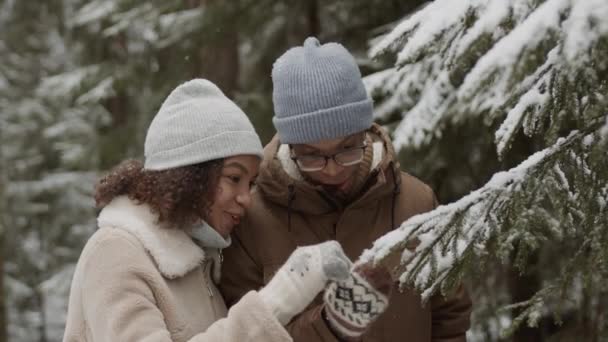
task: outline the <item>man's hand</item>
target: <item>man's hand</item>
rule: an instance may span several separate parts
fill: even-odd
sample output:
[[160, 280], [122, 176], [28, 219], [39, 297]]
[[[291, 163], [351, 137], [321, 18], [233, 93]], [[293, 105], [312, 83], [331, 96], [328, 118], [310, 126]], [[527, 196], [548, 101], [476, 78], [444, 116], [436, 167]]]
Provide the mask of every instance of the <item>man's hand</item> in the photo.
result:
[[330, 282], [324, 293], [325, 311], [325, 316], [332, 330], [341, 337], [347, 339], [357, 339], [368, 329], [370, 325], [387, 307], [392, 286], [392, 280], [389, 272], [383, 267], [374, 268], [368, 264], [357, 264], [353, 269], [349, 277], [345, 280]]

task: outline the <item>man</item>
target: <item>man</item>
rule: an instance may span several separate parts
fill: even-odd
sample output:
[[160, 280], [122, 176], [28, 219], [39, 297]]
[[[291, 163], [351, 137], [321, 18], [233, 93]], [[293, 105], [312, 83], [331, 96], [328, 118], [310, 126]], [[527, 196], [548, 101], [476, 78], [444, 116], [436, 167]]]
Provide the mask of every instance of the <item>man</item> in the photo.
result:
[[[372, 122], [373, 103], [365, 91], [360, 72], [352, 55], [341, 44], [331, 43], [321, 45], [316, 38], [308, 38], [303, 46], [290, 49], [275, 62], [272, 73], [275, 116], [273, 121], [279, 135], [265, 147], [265, 156], [246, 218], [236, 230], [232, 246], [225, 251], [221, 289], [229, 306], [250, 290], [262, 287], [296, 247], [333, 239], [339, 241], [348, 257], [354, 260], [377, 239], [398, 226], [411, 216], [431, 210], [437, 205], [434, 194], [427, 185], [400, 170], [390, 139], [380, 127]], [[435, 297], [423, 308], [419, 294], [409, 290], [399, 291], [397, 283], [393, 283], [388, 307], [377, 319], [344, 321], [358, 312], [360, 308], [345, 309], [327, 300], [336, 299], [330, 295], [319, 299], [288, 325], [288, 330], [295, 341], [336, 341], [360, 338], [364, 341], [466, 341], [465, 333], [469, 326], [471, 302], [462, 288], [451, 298]]]

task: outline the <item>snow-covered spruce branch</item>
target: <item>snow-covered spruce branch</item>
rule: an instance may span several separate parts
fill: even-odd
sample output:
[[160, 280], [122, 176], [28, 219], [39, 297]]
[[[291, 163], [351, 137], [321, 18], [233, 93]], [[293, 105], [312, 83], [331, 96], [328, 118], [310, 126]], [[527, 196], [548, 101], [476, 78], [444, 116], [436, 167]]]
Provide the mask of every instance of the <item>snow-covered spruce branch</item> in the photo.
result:
[[[370, 55], [374, 58], [390, 52], [398, 55], [394, 67], [366, 77], [367, 88], [377, 100], [377, 118], [384, 120], [397, 114], [401, 119], [394, 132], [396, 148], [421, 148], [442, 135], [446, 126], [481, 117], [488, 129], [502, 122], [496, 134], [497, 153], [501, 156], [508, 151], [515, 135], [522, 129], [526, 135], [542, 134], [542, 124], [548, 120], [554, 122], [554, 129], [558, 131], [562, 122], [585, 120], [607, 93], [606, 84], [601, 75], [606, 73], [606, 63], [597, 62], [606, 51], [605, 43], [608, 38], [608, 25], [602, 18], [608, 17], [608, 3], [602, 0], [577, 1], [571, 0], [530, 1], [476, 0], [460, 1], [440, 0], [434, 2], [401, 23], [371, 48]], [[558, 138], [555, 134], [547, 134], [550, 145]]]
[[508, 305], [501, 309], [501, 311], [509, 311], [517, 309], [522, 309], [523, 311], [515, 317], [510, 327], [500, 333], [503, 338], [511, 336], [523, 323], [527, 321], [527, 326], [536, 327], [546, 306], [545, 299], [552, 294], [558, 292], [559, 286], [551, 285], [553, 286], [547, 286], [536, 293], [529, 299], [519, 303]]
[[[586, 232], [589, 237], [582, 239], [577, 239], [578, 244], [573, 255], [563, 266], [559, 276], [550, 280], [528, 299], [518, 303], [507, 305], [499, 310], [503, 312], [521, 310], [513, 319], [512, 323], [499, 334], [504, 338], [511, 336], [524, 322], [530, 327], [537, 327], [541, 318], [553, 315], [557, 321], [561, 323], [560, 313], [570, 309], [579, 307], [583, 291], [592, 293], [596, 296], [600, 296], [605, 283], [604, 279], [608, 274], [606, 262], [608, 261], [608, 251], [597, 242], [608, 241], [606, 229], [606, 218], [604, 214], [603, 222], [597, 222]], [[605, 187], [603, 193], [605, 199], [608, 194]], [[603, 305], [597, 302], [599, 307]]]
[[[438, 290], [447, 291], [463, 277], [463, 267], [482, 263], [484, 256], [491, 254], [505, 260], [514, 249], [514, 243], [519, 242], [517, 250], [518, 265], [524, 268], [526, 255], [539, 247], [540, 242], [552, 238], [560, 240], [566, 238], [575, 239], [602, 227], [608, 220], [605, 210], [608, 197], [608, 188], [605, 177], [596, 173], [596, 169], [608, 166], [605, 161], [591, 160], [589, 152], [594, 148], [602, 148], [600, 144], [593, 145], [597, 129], [591, 132], [574, 132], [565, 138], [561, 138], [552, 146], [533, 155], [513, 169], [495, 174], [486, 185], [454, 203], [441, 206], [430, 212], [416, 216], [403, 223], [401, 227], [377, 240], [371, 248], [362, 254], [360, 261], [378, 263], [388, 266], [399, 279], [402, 285], [414, 287], [422, 292], [423, 300], [427, 300]], [[487, 249], [489, 243], [496, 244], [496, 248]], [[546, 216], [554, 216], [555, 220], [548, 220]], [[599, 162], [603, 165], [590, 164]], [[605, 235], [600, 240], [608, 239]]]

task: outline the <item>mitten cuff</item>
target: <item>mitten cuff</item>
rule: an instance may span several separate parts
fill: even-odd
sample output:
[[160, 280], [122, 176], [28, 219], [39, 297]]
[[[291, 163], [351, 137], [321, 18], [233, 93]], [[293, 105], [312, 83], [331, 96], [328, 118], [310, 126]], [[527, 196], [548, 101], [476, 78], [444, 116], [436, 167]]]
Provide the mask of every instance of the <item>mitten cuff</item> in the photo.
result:
[[307, 248], [298, 248], [281, 268], [277, 272], [268, 284], [263, 288], [259, 290], [260, 296], [282, 324], [285, 325], [297, 314], [307, 307], [315, 297], [325, 286], [327, 279], [322, 268], [322, 259], [318, 247], [311, 247]]
[[350, 277], [346, 280], [341, 282], [331, 282], [325, 292], [324, 299], [326, 304], [325, 308], [326, 312], [326, 318], [336, 332], [346, 337], [358, 337], [367, 329], [369, 324], [381, 313], [384, 311], [388, 304], [388, 300], [387, 296], [377, 290], [356, 272], [352, 272]]

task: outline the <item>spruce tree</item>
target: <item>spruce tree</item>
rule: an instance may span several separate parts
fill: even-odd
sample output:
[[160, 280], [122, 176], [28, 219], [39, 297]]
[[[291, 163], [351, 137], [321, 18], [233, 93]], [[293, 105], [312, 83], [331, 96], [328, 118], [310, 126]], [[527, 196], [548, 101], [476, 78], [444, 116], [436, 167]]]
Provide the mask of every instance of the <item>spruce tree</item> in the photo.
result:
[[[608, 162], [607, 158], [608, 52], [608, 3], [603, 0], [513, 0], [437, 0], [400, 22], [389, 32], [372, 41], [370, 55], [380, 61], [392, 62], [393, 66], [368, 76], [365, 80], [369, 90], [376, 99], [377, 119], [391, 129], [403, 165], [430, 181], [438, 181], [440, 199], [457, 200], [404, 222], [400, 228], [380, 239], [362, 256], [362, 260], [390, 265], [402, 284], [420, 290], [424, 301], [437, 292], [447, 293], [463, 280], [480, 279], [474, 291], [476, 324], [472, 335], [481, 340], [496, 340], [526, 326], [536, 326], [548, 317], [558, 323], [571, 323], [578, 329], [574, 339], [597, 340], [608, 335], [608, 323], [601, 311], [607, 306], [608, 254]], [[521, 275], [535, 274], [539, 286], [527, 299], [514, 302], [505, 288], [504, 275], [494, 269], [499, 265], [513, 266]]]
[[94, 213], [91, 193], [97, 161], [96, 144], [97, 127], [107, 113], [91, 102], [99, 88], [87, 82], [94, 69], [69, 71], [75, 63], [74, 50], [68, 48], [69, 32], [64, 25], [64, 16], [70, 13], [72, 3], [55, 1], [42, 3], [9, 1], [2, 3], [2, 27], [11, 28], [0, 33], [1, 49], [2, 91], [0, 139], [3, 188], [2, 199], [3, 242], [5, 290], [9, 339], [21, 341], [53, 341], [62, 339], [67, 299], [73, 266], [83, 242], [94, 230]]

